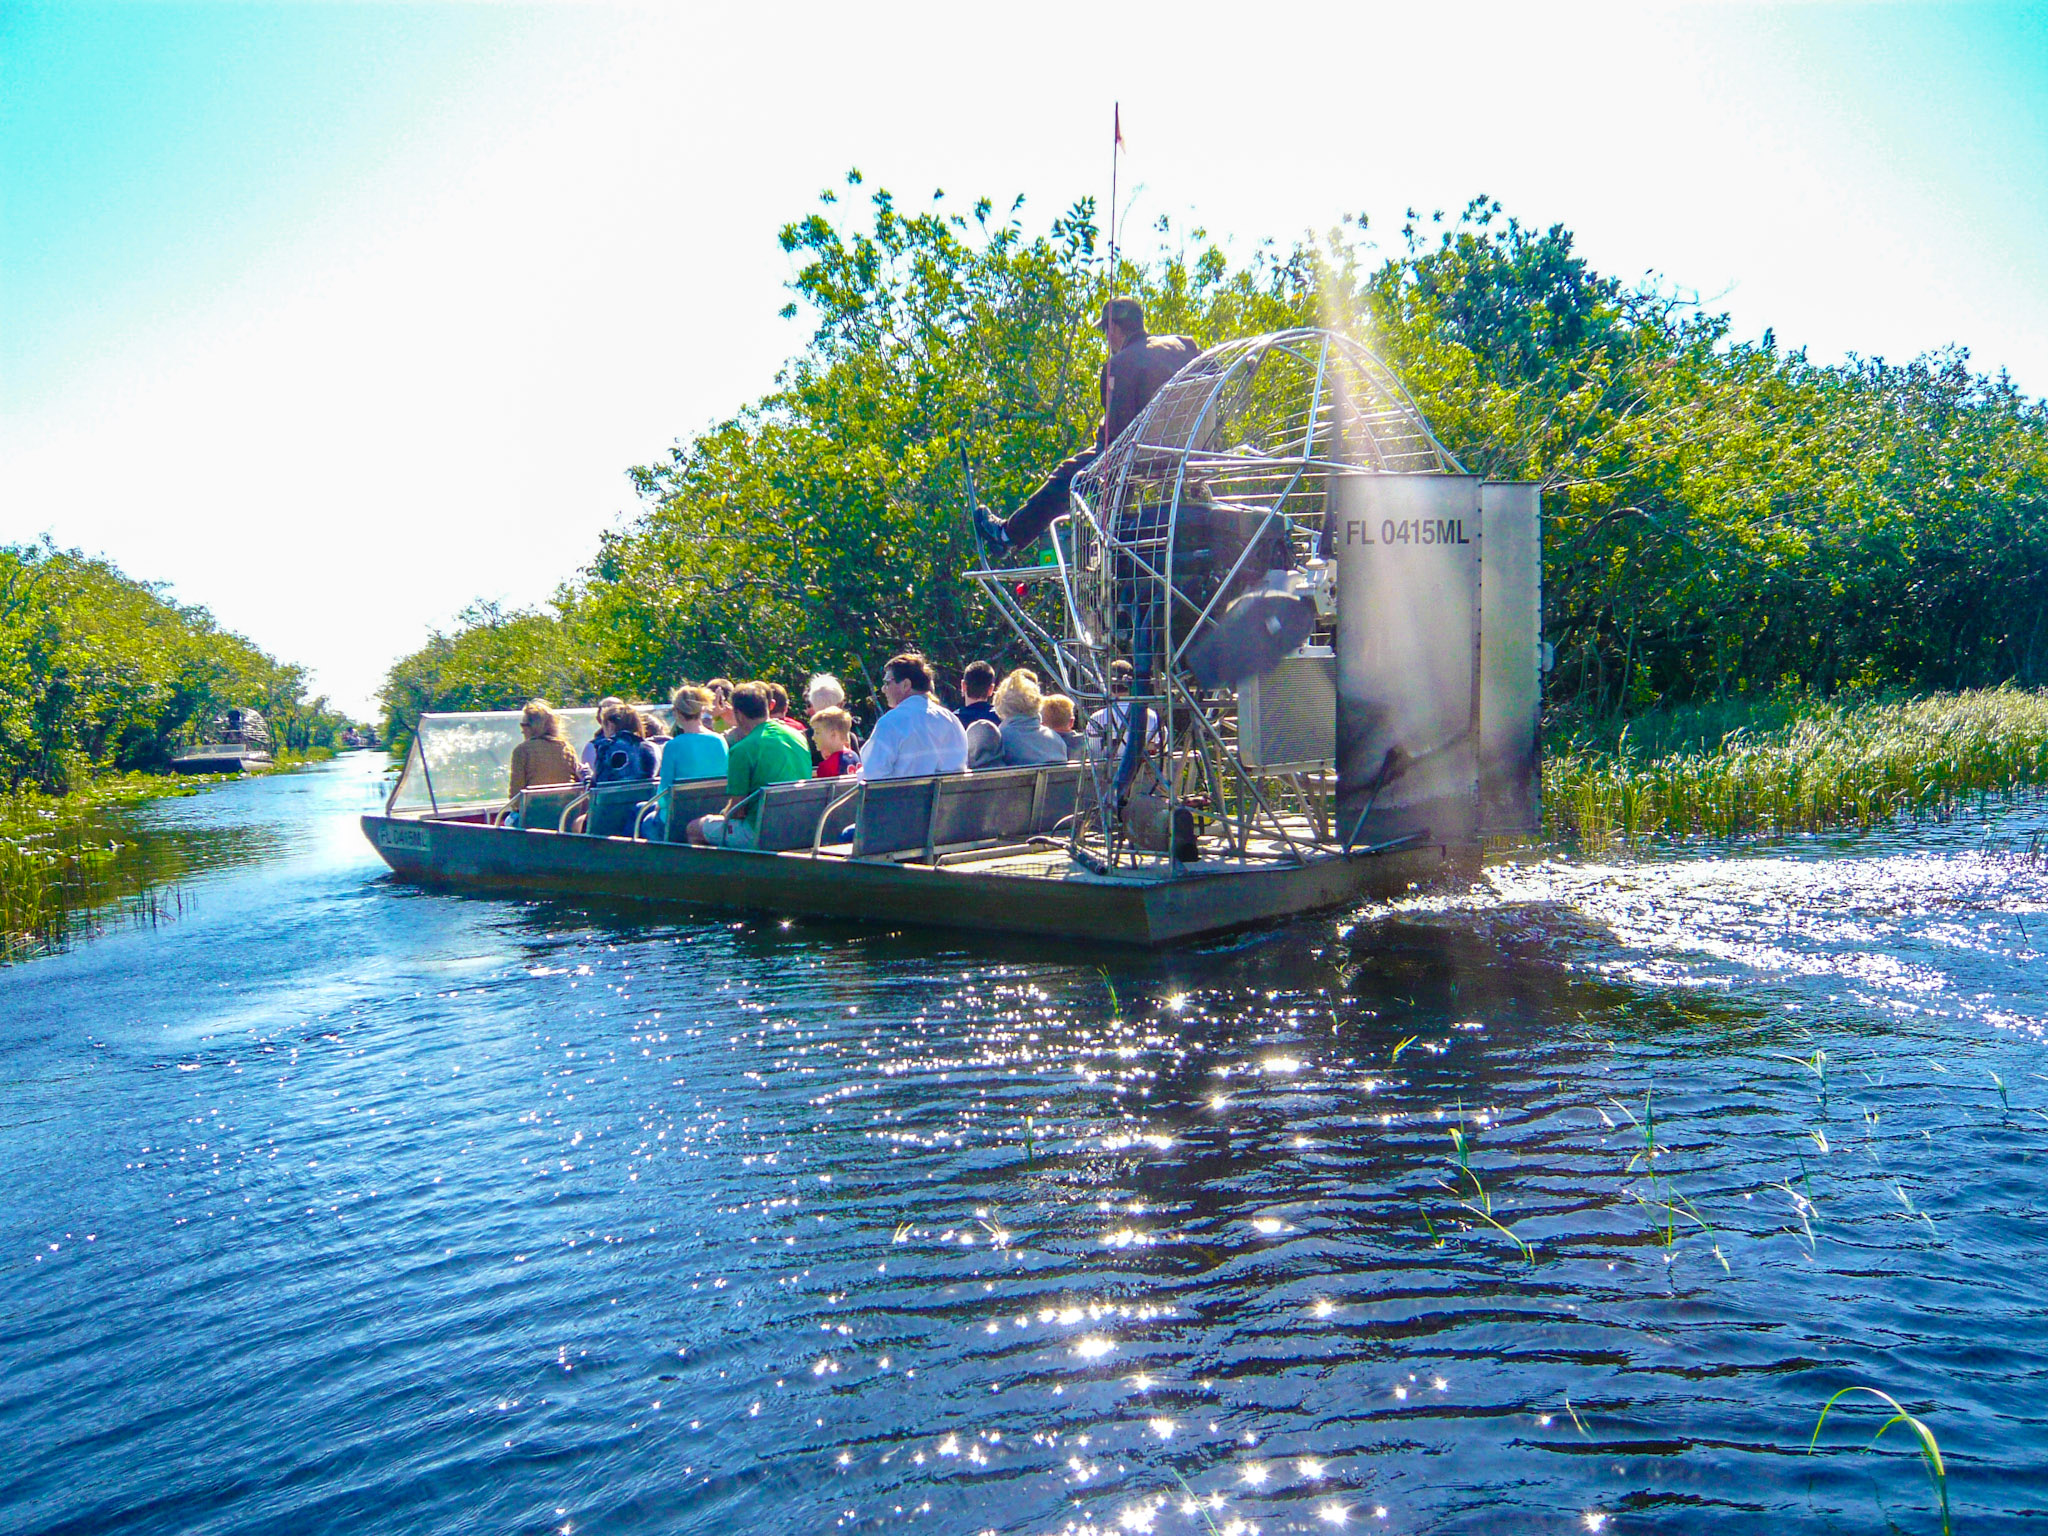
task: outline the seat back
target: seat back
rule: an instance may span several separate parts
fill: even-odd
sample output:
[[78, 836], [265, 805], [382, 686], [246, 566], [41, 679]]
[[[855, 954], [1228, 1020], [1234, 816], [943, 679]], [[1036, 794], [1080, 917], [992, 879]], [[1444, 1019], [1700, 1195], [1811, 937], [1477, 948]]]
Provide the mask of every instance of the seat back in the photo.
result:
[[851, 855], [855, 858], [871, 857], [925, 848], [938, 778], [922, 777], [877, 781], [867, 784], [861, 793]]
[[702, 816], [719, 812], [729, 797], [726, 780], [721, 778], [680, 782], [671, 786], [664, 812], [664, 829], [668, 842], [685, 842], [688, 823]]
[[760, 793], [756, 847], [759, 851], [780, 852], [811, 848], [818, 831], [818, 821], [826, 807], [846, 786], [836, 779], [813, 779], [794, 783], [771, 785]]
[[1022, 768], [944, 777], [938, 782], [929, 835], [929, 846], [935, 849], [985, 842], [1016, 842], [1032, 834], [1042, 769]]
[[1054, 765], [1040, 770], [1042, 776], [1040, 797], [1032, 832], [1047, 835], [1060, 829], [1061, 823], [1076, 814], [1083, 771], [1079, 761], [1062, 765]]
[[593, 836], [627, 836], [631, 834], [639, 809], [655, 793], [652, 780], [636, 780], [601, 785], [591, 788], [584, 832]]
[[520, 828], [531, 830], [558, 831], [562, 814], [569, 804], [584, 793], [581, 784], [572, 783], [531, 788], [523, 790], [518, 810]]

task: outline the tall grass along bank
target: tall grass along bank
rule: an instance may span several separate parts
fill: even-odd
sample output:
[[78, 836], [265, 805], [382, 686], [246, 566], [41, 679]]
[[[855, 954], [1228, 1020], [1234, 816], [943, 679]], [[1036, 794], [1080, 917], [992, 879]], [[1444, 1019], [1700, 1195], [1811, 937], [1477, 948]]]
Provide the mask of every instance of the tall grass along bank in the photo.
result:
[[175, 915], [183, 902], [170, 883], [177, 872], [161, 869], [147, 857], [133, 857], [107, 814], [145, 799], [193, 792], [216, 778], [133, 774], [110, 777], [61, 797], [26, 790], [0, 794], [0, 965], [59, 949], [96, 922], [96, 915], [124, 908], [144, 923]]
[[1905, 815], [1943, 817], [1974, 797], [2009, 796], [2048, 783], [2048, 691], [2004, 687], [1904, 701], [1828, 704], [1814, 701], [1765, 705], [1761, 721], [1717, 734], [1703, 717], [1653, 720], [1621, 730], [1612, 742], [1588, 741], [1589, 732], [1553, 745], [1543, 769], [1546, 832], [1554, 841], [1572, 837], [1584, 844], [1702, 835], [1710, 837], [1781, 836], [1845, 826], [1871, 828]]

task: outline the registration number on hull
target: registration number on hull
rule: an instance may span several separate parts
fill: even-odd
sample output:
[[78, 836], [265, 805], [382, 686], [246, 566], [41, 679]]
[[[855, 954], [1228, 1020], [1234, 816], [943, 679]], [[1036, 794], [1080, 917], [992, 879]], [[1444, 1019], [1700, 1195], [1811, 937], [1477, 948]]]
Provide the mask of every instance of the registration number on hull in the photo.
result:
[[1346, 543], [1356, 545], [1468, 545], [1472, 541], [1464, 527], [1462, 518], [1438, 519], [1385, 519], [1378, 524], [1376, 539], [1372, 524], [1363, 520], [1350, 520], [1344, 523]]
[[392, 822], [380, 826], [378, 834], [379, 845], [388, 848], [426, 852], [430, 847], [428, 830], [419, 824]]

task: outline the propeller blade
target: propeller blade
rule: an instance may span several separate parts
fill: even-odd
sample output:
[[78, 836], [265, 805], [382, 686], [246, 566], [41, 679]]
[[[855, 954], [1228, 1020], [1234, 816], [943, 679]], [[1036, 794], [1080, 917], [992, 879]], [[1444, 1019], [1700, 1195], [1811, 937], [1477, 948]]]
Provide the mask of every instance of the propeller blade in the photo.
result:
[[1188, 664], [1198, 684], [1204, 688], [1237, 687], [1247, 679], [1267, 675], [1283, 658], [1306, 642], [1314, 626], [1314, 602], [1274, 591], [1248, 593], [1232, 602], [1205, 635], [1188, 649]]

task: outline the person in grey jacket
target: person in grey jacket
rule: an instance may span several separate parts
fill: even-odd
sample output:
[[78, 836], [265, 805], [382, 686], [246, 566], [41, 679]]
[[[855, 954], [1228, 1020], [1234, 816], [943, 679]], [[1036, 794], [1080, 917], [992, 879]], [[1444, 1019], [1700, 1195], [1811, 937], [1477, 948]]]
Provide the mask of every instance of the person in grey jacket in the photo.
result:
[[971, 770], [1062, 764], [1068, 759], [1066, 742], [1040, 722], [1041, 689], [1034, 672], [1019, 668], [1002, 679], [994, 694], [994, 706], [1001, 726], [993, 726], [986, 721], [976, 722], [968, 731], [968, 765]]

